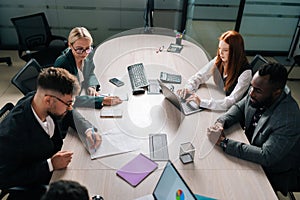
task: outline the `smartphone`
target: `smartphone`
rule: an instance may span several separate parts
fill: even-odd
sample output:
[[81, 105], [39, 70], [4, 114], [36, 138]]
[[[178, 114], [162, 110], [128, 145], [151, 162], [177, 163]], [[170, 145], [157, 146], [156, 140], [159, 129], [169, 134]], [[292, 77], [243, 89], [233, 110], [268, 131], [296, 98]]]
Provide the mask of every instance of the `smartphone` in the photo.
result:
[[124, 85], [124, 82], [116, 78], [112, 78], [108, 80], [110, 81], [108, 82], [110, 82], [116, 86], [119, 87]]

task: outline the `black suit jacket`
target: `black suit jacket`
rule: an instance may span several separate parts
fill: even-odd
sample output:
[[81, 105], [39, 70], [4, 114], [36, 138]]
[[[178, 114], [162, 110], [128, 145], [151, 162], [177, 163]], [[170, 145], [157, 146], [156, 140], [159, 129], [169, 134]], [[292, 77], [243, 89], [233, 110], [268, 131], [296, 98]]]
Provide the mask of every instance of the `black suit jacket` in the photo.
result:
[[17, 186], [27, 186], [43, 184], [48, 184], [51, 177], [48, 166], [47, 159], [51, 157], [62, 148], [64, 133], [67, 127], [74, 127], [79, 133], [84, 133], [86, 129], [93, 127], [76, 111], [69, 112], [63, 121], [64, 125], [63, 127], [57, 126], [60, 122], [54, 118], [55, 127], [54, 134], [51, 139], [41, 126], [35, 117], [31, 107], [31, 103], [33, 98], [33, 94], [32, 92], [18, 102], [14, 108], [0, 125], [0, 188], [7, 188]]

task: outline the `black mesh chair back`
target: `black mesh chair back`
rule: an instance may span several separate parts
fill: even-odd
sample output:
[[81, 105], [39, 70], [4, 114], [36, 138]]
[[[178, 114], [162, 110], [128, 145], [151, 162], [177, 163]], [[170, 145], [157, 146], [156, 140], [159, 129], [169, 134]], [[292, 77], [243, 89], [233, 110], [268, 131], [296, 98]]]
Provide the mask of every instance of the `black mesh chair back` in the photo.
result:
[[261, 66], [268, 63], [268, 61], [260, 55], [258, 53], [253, 59], [250, 64], [252, 68], [252, 74], [254, 75]]
[[0, 57], [0, 63], [4, 63], [4, 62], [9, 66], [13, 65], [12, 64], [11, 58], [9, 57]]
[[49, 40], [51, 36], [50, 28], [44, 14], [36, 14], [34, 15], [16, 18], [11, 19], [15, 27], [18, 34], [19, 43], [24, 50], [39, 50], [39, 47], [44, 47], [44, 46], [49, 44]]
[[29, 92], [36, 90], [37, 86], [36, 80], [38, 76], [42, 69], [38, 62], [34, 59], [31, 59], [30, 61], [26, 63], [26, 64], [11, 80], [12, 84], [14, 85], [25, 95]]
[[[12, 64], [11, 58], [9, 57], [0, 57], [0, 63], [5, 63], [9, 66], [13, 65]], [[1, 45], [1, 35], [0, 37], [0, 47]]]
[[[34, 58], [38, 61], [40, 65], [44, 67], [48, 67], [53, 65], [56, 59], [67, 46], [67, 39], [63, 37], [59, 36], [52, 35], [48, 22], [44, 13], [39, 13], [35, 14], [21, 17], [10, 18], [16, 30], [18, 38], [19, 43], [19, 47], [18, 52], [20, 58], [27, 62], [32, 58]], [[53, 40], [57, 40], [54, 46], [51, 44]]]
[[[295, 66], [296, 65], [300, 66], [300, 54], [298, 55], [296, 55], [293, 57], [294, 61], [292, 65], [291, 66], [288, 71], [288, 74], [289, 76], [291, 72]], [[291, 81], [296, 80], [300, 80], [300, 78], [294, 77], [296, 78], [289, 78], [287, 79]]]

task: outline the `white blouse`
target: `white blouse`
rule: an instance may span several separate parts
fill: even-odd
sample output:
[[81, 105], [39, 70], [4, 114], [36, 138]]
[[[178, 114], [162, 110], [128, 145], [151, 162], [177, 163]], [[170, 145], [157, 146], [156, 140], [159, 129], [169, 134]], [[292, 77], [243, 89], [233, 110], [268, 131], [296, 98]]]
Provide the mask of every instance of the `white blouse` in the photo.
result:
[[[249, 68], [249, 70], [245, 70], [238, 78], [238, 81], [234, 89], [229, 96], [227, 96], [223, 99], [216, 99], [212, 98], [208, 99], [201, 99], [200, 106], [200, 107], [207, 108], [213, 110], [225, 110], [229, 109], [232, 105], [240, 100], [248, 89], [249, 88], [252, 77], [252, 72]], [[196, 91], [200, 86], [200, 85], [204, 83], [210, 78], [213, 76], [212, 72], [211, 68], [212, 69], [216, 60], [216, 57], [215, 57], [200, 70], [188, 80], [188, 82], [185, 87], [186, 88], [192, 91]]]

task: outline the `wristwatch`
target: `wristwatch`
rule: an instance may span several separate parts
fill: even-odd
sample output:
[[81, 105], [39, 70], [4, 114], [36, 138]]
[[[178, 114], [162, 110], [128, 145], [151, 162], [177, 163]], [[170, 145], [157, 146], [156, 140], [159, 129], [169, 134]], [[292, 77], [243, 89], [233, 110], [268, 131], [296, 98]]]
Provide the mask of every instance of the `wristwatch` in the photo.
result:
[[229, 140], [230, 139], [225, 138], [220, 142], [220, 147], [223, 149], [224, 153], [227, 147], [227, 144]]

